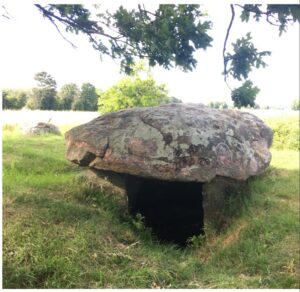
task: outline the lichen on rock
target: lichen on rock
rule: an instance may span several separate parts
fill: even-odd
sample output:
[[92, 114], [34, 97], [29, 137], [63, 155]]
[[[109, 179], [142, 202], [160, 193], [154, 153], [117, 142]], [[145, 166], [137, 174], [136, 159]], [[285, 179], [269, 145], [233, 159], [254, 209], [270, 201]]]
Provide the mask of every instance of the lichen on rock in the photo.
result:
[[67, 158], [76, 163], [94, 168], [145, 177], [173, 181], [188, 181], [207, 182], [218, 176], [222, 176], [240, 180], [244, 180], [249, 177], [263, 172], [270, 163], [271, 155], [268, 149], [272, 140], [272, 130], [265, 125], [260, 119], [253, 115], [235, 110], [218, 110], [195, 104], [171, 104], [154, 107], [129, 109], [103, 115], [88, 123], [75, 128], [66, 133], [67, 149]]

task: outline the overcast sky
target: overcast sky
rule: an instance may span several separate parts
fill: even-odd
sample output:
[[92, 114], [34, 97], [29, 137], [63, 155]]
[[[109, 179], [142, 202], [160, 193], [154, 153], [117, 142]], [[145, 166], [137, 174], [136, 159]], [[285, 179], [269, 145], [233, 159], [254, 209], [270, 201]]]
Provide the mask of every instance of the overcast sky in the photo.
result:
[[[75, 83], [79, 86], [85, 82], [89, 82], [99, 88], [104, 90], [118, 81], [123, 76], [119, 74], [120, 69], [118, 61], [114, 61], [107, 57], [100, 59], [99, 53], [92, 48], [84, 35], [77, 36], [67, 33], [66, 37], [76, 44], [77, 49], [73, 49], [58, 33], [53, 25], [41, 16], [39, 12], [33, 5], [20, 2], [8, 2], [4, 5], [11, 16], [10, 20], [1, 17], [1, 88], [30, 88], [36, 85], [33, 78], [36, 72], [45, 71], [51, 74], [58, 83], [58, 87], [71, 82]], [[299, 98], [299, 24], [289, 27], [288, 32], [279, 37], [278, 29], [263, 22], [257, 23], [253, 21], [246, 24], [239, 21], [237, 16], [231, 32], [229, 44], [249, 31], [251, 31], [255, 45], [260, 50], [271, 50], [273, 54], [265, 59], [269, 66], [266, 68], [253, 71], [249, 77], [261, 90], [256, 101], [261, 105], [268, 105], [289, 108], [293, 100]], [[216, 100], [230, 102], [230, 92], [225, 84], [221, 73], [223, 69], [222, 51], [225, 34], [230, 18], [230, 8], [228, 4], [206, 4], [202, 9], [207, 10], [210, 19], [213, 23], [213, 29], [209, 33], [214, 39], [212, 48], [197, 52], [198, 68], [189, 74], [176, 69], [167, 70], [157, 67], [153, 69], [154, 76], [158, 83], [165, 83], [171, 95], [181, 99], [185, 102], [206, 103]], [[232, 87], [238, 86], [237, 82], [229, 81]], [[125, 1], [122, 5], [126, 7]], [[105, 4], [109, 8], [110, 4]]]

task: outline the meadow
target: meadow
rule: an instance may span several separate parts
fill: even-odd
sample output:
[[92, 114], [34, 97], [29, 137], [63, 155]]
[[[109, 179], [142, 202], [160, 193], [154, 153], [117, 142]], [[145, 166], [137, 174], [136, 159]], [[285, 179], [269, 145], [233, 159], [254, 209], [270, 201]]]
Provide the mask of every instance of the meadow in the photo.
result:
[[[274, 142], [271, 150], [273, 158], [270, 166], [264, 174], [250, 180], [251, 195], [245, 203], [243, 210], [230, 227], [218, 233], [213, 230], [206, 230], [206, 236], [195, 238], [188, 247], [179, 249], [176, 245], [159, 243], [151, 234], [151, 230], [145, 228], [140, 218], [133, 218], [128, 215], [124, 198], [103, 193], [98, 189], [93, 188], [85, 181], [78, 178], [81, 170], [67, 161], [64, 155], [65, 148], [63, 136], [48, 135], [39, 137], [27, 136], [22, 133], [18, 125], [3, 125], [3, 288], [295, 288], [299, 287], [299, 117], [269, 117], [265, 120], [274, 130]], [[63, 133], [72, 126], [60, 124]]]

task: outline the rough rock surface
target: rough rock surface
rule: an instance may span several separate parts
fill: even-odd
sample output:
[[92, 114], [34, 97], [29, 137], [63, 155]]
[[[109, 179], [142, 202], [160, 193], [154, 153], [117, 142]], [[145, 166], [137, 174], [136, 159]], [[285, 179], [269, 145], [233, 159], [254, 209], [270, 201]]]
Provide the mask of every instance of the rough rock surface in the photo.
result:
[[251, 114], [234, 110], [217, 110], [198, 104], [170, 104], [154, 107], [129, 109], [103, 115], [87, 123], [72, 129], [66, 133], [67, 151], [66, 155], [69, 160], [83, 166], [89, 166], [93, 168], [157, 179], [175, 181], [210, 182], [216, 175], [240, 180], [246, 180], [248, 177], [262, 173], [270, 163], [271, 155], [268, 149], [272, 142], [272, 130], [268, 127], [258, 118]]
[[218, 230], [222, 229], [231, 222], [233, 218], [238, 217], [242, 211], [246, 199], [251, 196], [251, 192], [249, 186], [249, 180], [244, 181], [227, 178], [218, 176], [211, 181], [203, 184], [202, 193], [202, 204], [205, 216], [205, 222], [206, 228], [211, 228]]
[[28, 134], [37, 135], [50, 134], [61, 135], [61, 134], [57, 126], [54, 125], [49, 123], [40, 122], [35, 125], [28, 130]]

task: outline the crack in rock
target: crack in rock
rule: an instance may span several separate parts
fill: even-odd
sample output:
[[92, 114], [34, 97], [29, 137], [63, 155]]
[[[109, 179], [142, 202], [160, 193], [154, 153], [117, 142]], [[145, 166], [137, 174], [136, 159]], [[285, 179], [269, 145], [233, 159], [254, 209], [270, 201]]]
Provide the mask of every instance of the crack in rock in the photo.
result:
[[107, 138], [107, 143], [105, 145], [103, 149], [103, 153], [100, 154], [103, 154], [98, 156], [102, 159], [104, 159], [105, 155], [106, 155], [107, 151], [109, 148], [109, 138]]
[[151, 127], [152, 128], [156, 129], [162, 136], [165, 146], [165, 147], [170, 145], [172, 143], [173, 139], [173, 137], [171, 133], [164, 133], [160, 128], [156, 127], [150, 123], [146, 120], [144, 119], [146, 118], [141, 115], [140, 114], [140, 118], [143, 123]]

